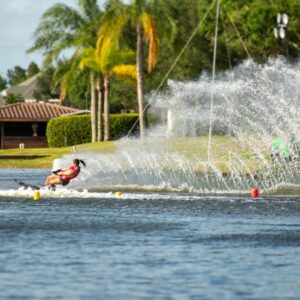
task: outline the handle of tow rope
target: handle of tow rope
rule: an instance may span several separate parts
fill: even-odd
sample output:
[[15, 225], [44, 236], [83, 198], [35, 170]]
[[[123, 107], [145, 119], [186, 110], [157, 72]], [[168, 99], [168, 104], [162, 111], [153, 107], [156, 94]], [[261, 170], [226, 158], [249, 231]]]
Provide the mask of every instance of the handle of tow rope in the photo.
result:
[[57, 175], [57, 174], [63, 170], [60, 169], [58, 169], [52, 172], [52, 173]]

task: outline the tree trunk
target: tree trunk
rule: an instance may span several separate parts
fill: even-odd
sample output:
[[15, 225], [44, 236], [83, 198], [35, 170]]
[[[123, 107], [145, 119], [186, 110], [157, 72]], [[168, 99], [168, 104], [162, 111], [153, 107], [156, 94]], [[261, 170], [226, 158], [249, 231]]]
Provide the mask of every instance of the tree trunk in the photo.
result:
[[106, 75], [104, 79], [104, 141], [108, 141], [110, 138], [110, 105], [109, 101], [110, 87], [110, 79], [109, 75]]
[[98, 98], [98, 106], [97, 123], [97, 141], [100, 142], [101, 142], [103, 137], [102, 134], [102, 100], [103, 90], [103, 86], [101, 82], [101, 80], [99, 80], [97, 84]]
[[144, 59], [143, 54], [143, 38], [144, 30], [142, 24], [138, 23], [136, 28], [137, 32], [137, 49], [136, 53], [137, 69], [137, 93], [138, 101], [139, 117], [140, 135], [142, 139], [144, 137], [145, 125], [144, 103], [144, 86], [143, 67], [143, 63]]
[[95, 142], [96, 140], [96, 101], [95, 84], [95, 77], [94, 72], [91, 72], [90, 78], [91, 82], [91, 124], [92, 138], [92, 142]]

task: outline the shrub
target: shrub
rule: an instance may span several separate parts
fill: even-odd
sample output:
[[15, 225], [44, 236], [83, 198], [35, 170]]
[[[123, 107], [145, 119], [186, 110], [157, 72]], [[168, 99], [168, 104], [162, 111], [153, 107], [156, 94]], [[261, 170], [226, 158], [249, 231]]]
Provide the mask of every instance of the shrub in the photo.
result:
[[58, 147], [69, 146], [78, 144], [87, 143], [91, 141], [91, 132], [90, 115], [78, 115], [76, 116], [65, 116], [51, 119], [48, 123], [46, 133], [48, 143], [49, 147]]
[[[138, 114], [133, 113], [131, 114], [111, 114], [110, 117], [110, 125], [111, 139], [113, 140], [118, 139], [127, 135], [137, 120], [138, 118]], [[138, 130], [138, 124], [134, 129], [131, 134], [136, 134]]]
[[[91, 126], [90, 115], [80, 115], [76, 116], [65, 116], [51, 119], [48, 123], [46, 133], [48, 143], [49, 147], [57, 147], [70, 146], [79, 144], [88, 143], [91, 141]], [[126, 136], [138, 118], [138, 114], [110, 114], [110, 125], [111, 139], [114, 140]], [[137, 133], [138, 127], [136, 126], [132, 133], [133, 134]]]

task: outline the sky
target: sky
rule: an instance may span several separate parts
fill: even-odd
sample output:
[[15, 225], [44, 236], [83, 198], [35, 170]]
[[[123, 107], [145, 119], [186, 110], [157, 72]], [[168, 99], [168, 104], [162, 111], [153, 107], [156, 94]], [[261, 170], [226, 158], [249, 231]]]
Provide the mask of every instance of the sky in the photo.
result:
[[33, 34], [39, 23], [41, 16], [45, 11], [56, 3], [62, 3], [71, 6], [77, 7], [77, 0], [0, 0], [0, 75], [6, 78], [7, 70], [12, 68], [17, 65], [21, 66], [23, 68], [27, 69], [30, 62], [35, 61], [41, 67], [42, 60], [41, 53], [37, 52], [28, 55], [25, 51], [33, 45]]

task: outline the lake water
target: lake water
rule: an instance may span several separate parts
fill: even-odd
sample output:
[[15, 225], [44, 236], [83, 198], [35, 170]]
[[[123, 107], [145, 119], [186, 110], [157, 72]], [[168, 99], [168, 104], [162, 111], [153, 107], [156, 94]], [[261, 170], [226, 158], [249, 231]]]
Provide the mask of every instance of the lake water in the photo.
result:
[[41, 183], [49, 170], [0, 170], [0, 299], [7, 299], [273, 299], [300, 299], [300, 196], [263, 196], [256, 200], [244, 195], [207, 195], [164, 193], [125, 193], [119, 197], [112, 193], [94, 193], [59, 190], [55, 192], [44, 192], [40, 201], [32, 201], [32, 191], [19, 191], [12, 178], [24, 179], [36, 184]]

